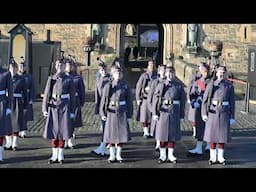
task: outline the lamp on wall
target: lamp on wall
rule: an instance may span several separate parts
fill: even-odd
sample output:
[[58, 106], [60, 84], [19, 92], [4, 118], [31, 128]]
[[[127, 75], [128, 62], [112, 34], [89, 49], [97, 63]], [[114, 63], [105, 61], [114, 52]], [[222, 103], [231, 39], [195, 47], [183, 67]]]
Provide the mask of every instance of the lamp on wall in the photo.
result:
[[210, 56], [212, 57], [213, 61], [213, 63], [214, 65], [219, 64], [219, 58], [222, 54], [223, 44], [223, 42], [219, 40], [215, 40], [217, 41], [210, 41], [209, 44], [209, 48]]
[[94, 43], [92, 38], [91, 37], [87, 37], [83, 44], [83, 50], [85, 53], [86, 59], [87, 57], [86, 62], [87, 66], [90, 66], [90, 56], [92, 51], [94, 51], [94, 47], [93, 45]]

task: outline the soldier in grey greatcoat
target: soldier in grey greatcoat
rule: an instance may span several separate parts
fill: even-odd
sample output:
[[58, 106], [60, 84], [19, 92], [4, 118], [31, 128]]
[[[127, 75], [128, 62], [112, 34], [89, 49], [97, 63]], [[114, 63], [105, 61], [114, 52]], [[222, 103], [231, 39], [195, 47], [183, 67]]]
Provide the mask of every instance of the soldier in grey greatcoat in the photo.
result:
[[201, 77], [195, 81], [193, 82], [189, 95], [189, 100], [191, 101], [191, 105], [194, 110], [195, 108], [195, 119], [196, 133], [195, 137], [197, 140], [196, 146], [194, 149], [190, 150], [189, 151], [188, 155], [202, 155], [203, 153], [202, 147], [203, 145], [203, 139], [205, 127], [205, 123], [202, 119], [201, 112], [201, 107], [202, 103], [203, 95], [205, 91], [206, 87], [210, 80], [209, 72], [210, 68], [207, 64], [204, 63], [200, 66], [201, 70], [200, 68]]
[[4, 137], [5, 135], [9, 135], [11, 132], [10, 127], [11, 129], [10, 123], [11, 105], [13, 94], [13, 85], [10, 72], [9, 72], [5, 69], [3, 69], [1, 65], [2, 65], [1, 60], [0, 61], [0, 162], [3, 161], [3, 148], [2, 148]]
[[[151, 113], [153, 113], [152, 108], [153, 96], [156, 89], [157, 85], [165, 80], [165, 71], [166, 65], [162, 65], [164, 64], [158, 66], [158, 77], [152, 81], [151, 88], [148, 94], [147, 100], [149, 109]], [[157, 121], [152, 118], [151, 120], [150, 129], [150, 135], [153, 137], [155, 134], [155, 130]], [[156, 144], [155, 149], [158, 150], [159, 150], [160, 145], [160, 141], [158, 140], [156, 140]]]
[[16, 62], [12, 62], [9, 66], [9, 70], [11, 74], [12, 78], [13, 86], [13, 96], [11, 108], [12, 112], [11, 113], [11, 119], [12, 135], [10, 134], [6, 136], [6, 142], [5, 149], [7, 150], [11, 149], [16, 150], [18, 145], [18, 141], [19, 131], [24, 130], [24, 109], [27, 109], [28, 104], [27, 93], [27, 88], [24, 77], [18, 74], [18, 66]]
[[188, 118], [188, 119], [191, 123], [193, 132], [193, 135], [191, 136], [195, 137], [196, 133], [195, 115], [195, 109], [191, 104], [190, 97], [192, 86], [196, 80], [200, 79], [202, 75], [201, 75], [200, 64], [199, 69], [199, 71], [196, 71], [196, 73], [192, 75], [190, 82], [187, 89], [187, 101], [189, 105]]
[[181, 138], [180, 120], [184, 118], [185, 107], [186, 97], [183, 85], [175, 77], [175, 69], [169, 65], [166, 69], [166, 80], [158, 85], [154, 94], [152, 107], [153, 111], [153, 118], [158, 121], [157, 124], [155, 136], [156, 140], [160, 140], [160, 157], [158, 162], [162, 163], [166, 161], [166, 147], [168, 147], [168, 162], [176, 162], [176, 157], [173, 155], [175, 142], [180, 140]]
[[[132, 94], [129, 86], [127, 82], [122, 79], [122, 73], [120, 67], [116, 67], [112, 74], [113, 80], [108, 83], [104, 87], [101, 100], [100, 109], [100, 115], [102, 120], [106, 121], [105, 129], [104, 133], [103, 142], [108, 143], [110, 147], [110, 155], [108, 159], [110, 163], [115, 161], [115, 159], [121, 163], [123, 159], [122, 160], [121, 153], [123, 144], [128, 142], [130, 139], [130, 122], [132, 117], [133, 111]], [[116, 155], [114, 154], [116, 150]]]
[[[95, 115], [99, 115], [101, 99], [104, 86], [110, 81], [110, 75], [107, 70], [107, 66], [102, 62], [103, 63], [100, 63], [98, 67], [100, 76], [96, 79], [95, 90]], [[103, 141], [104, 132], [105, 128], [105, 121], [101, 120], [102, 139], [100, 145], [94, 150], [90, 152], [92, 153], [101, 156], [109, 155], [109, 149], [106, 148], [106, 143], [104, 142]]]
[[23, 131], [22, 129], [19, 133], [19, 136], [25, 138], [27, 134], [26, 132], [27, 128], [27, 125], [28, 121], [32, 121], [34, 120], [33, 109], [33, 103], [35, 100], [36, 95], [35, 91], [34, 80], [32, 75], [27, 73], [27, 68], [25, 64], [25, 63], [24, 59], [19, 65], [19, 74], [23, 76], [25, 79], [25, 81], [27, 89], [28, 104], [27, 109], [24, 109], [24, 124]]
[[[217, 78], [214, 82], [207, 85], [206, 90], [203, 97], [202, 110], [202, 119], [206, 122], [204, 138], [204, 141], [211, 143], [209, 164], [211, 164], [216, 162], [220, 163], [225, 164], [224, 153], [224, 144], [231, 141], [230, 125], [235, 124], [235, 105], [234, 88], [232, 84], [226, 78], [226, 67], [218, 66], [216, 74]], [[216, 145], [218, 142], [218, 153], [216, 156]]]
[[150, 134], [149, 129], [151, 121], [151, 113], [148, 106], [147, 97], [149, 92], [151, 88], [151, 84], [153, 80], [157, 78], [157, 74], [154, 71], [154, 63], [151, 59], [148, 63], [147, 70], [146, 72], [142, 73], [136, 85], [136, 100], [138, 108], [136, 119], [138, 121], [142, 123], [143, 129], [144, 134], [142, 135], [146, 138], [150, 138], [151, 137]]
[[62, 60], [57, 60], [55, 64], [56, 73], [48, 78], [44, 92], [44, 96], [42, 106], [42, 111], [44, 116], [47, 117], [43, 137], [51, 140], [52, 151], [52, 155], [48, 162], [49, 164], [58, 161], [61, 165], [64, 161], [64, 146], [65, 140], [67, 140], [71, 137], [72, 129], [72, 124], [71, 120], [75, 118], [75, 88], [73, 80], [65, 72], [65, 62]]
[[72, 126], [71, 133], [72, 137], [65, 141], [65, 148], [73, 148], [74, 146], [73, 138], [74, 139], [75, 137], [75, 133], [74, 135], [75, 128], [83, 126], [82, 118], [82, 114], [81, 109], [83, 106], [85, 102], [85, 87], [84, 82], [82, 76], [77, 73], [77, 67], [73, 60], [69, 60], [71, 59], [67, 60], [66, 61], [66, 72], [72, 79], [74, 83], [75, 89], [75, 116], [73, 120], [72, 121]]

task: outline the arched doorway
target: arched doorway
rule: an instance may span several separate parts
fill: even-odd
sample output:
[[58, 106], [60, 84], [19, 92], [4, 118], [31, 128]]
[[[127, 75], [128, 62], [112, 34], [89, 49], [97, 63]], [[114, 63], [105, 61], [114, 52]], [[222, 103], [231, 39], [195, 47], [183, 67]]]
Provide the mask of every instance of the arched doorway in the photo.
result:
[[[143, 24], [140, 29], [141, 24], [129, 24], [128, 28], [126, 29], [127, 24], [116, 24], [116, 51], [117, 55], [120, 59], [121, 63], [125, 65], [124, 76], [128, 80], [131, 87], [135, 88], [137, 80], [147, 65], [147, 61], [140, 61], [135, 64], [131, 63], [125, 63], [125, 52], [127, 47], [126, 38], [133, 39], [132, 43], [138, 43], [138, 34], [145, 32], [145, 31], [151, 27], [158, 30], [158, 54], [156, 63], [158, 65], [162, 63], [167, 63], [169, 55], [173, 52], [173, 28], [172, 24], [151, 24], [150, 26], [148, 23], [143, 31]], [[143, 58], [143, 50], [146, 46], [140, 48]], [[147, 50], [146, 54], [150, 55], [150, 51]], [[132, 49], [130, 53], [132, 54]], [[133, 57], [134, 55], [129, 55]], [[137, 30], [137, 34], [136, 31], [134, 31]], [[139, 33], [138, 32], [139, 29]]]
[[148, 60], [154, 59], [157, 65], [163, 63], [163, 56], [164, 34], [164, 30], [162, 24], [122, 24], [120, 31], [120, 50], [122, 50], [120, 55], [123, 59], [123, 61], [125, 68], [146, 68]]

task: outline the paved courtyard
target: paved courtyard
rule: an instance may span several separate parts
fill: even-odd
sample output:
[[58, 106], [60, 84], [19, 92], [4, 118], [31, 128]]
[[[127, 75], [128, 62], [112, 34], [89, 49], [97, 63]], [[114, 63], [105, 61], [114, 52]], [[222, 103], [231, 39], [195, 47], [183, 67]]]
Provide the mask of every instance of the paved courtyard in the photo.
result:
[[182, 121], [181, 125], [182, 131], [182, 140], [178, 142], [175, 147], [175, 152], [178, 162], [177, 164], [166, 163], [159, 165], [157, 162], [159, 155], [154, 149], [155, 144], [154, 139], [144, 139], [142, 136], [142, 129], [140, 124], [133, 120], [131, 130], [133, 139], [124, 146], [122, 155], [124, 159], [124, 163], [115, 163], [111, 164], [107, 163], [107, 158], [102, 158], [94, 156], [89, 152], [97, 147], [100, 141], [101, 137], [99, 125], [100, 122], [99, 117], [93, 115], [94, 107], [94, 102], [87, 101], [83, 109], [83, 120], [84, 126], [75, 130], [77, 137], [75, 141], [75, 149], [65, 149], [65, 161], [64, 165], [56, 164], [47, 165], [47, 161], [51, 154], [51, 150], [49, 141], [42, 138], [43, 131], [45, 123], [45, 119], [42, 115], [41, 110], [41, 101], [37, 101], [34, 106], [35, 120], [29, 124], [28, 138], [19, 138], [19, 148], [16, 152], [10, 151], [4, 151], [4, 162], [0, 164], [0, 168], [252, 168], [256, 167], [256, 120], [255, 105], [250, 107], [251, 112], [247, 114], [240, 112], [244, 110], [244, 100], [236, 100], [236, 123], [232, 128], [232, 142], [226, 145], [225, 155], [227, 162], [226, 166], [220, 165], [208, 166], [208, 154], [206, 153], [201, 157], [187, 157], [187, 151], [194, 147], [195, 139], [191, 137], [192, 133], [190, 124], [186, 119]]

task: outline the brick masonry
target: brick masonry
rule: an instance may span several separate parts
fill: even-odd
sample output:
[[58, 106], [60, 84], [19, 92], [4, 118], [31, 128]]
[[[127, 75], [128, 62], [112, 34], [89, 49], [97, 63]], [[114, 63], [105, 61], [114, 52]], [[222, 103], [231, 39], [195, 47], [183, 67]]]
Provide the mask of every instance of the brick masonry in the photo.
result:
[[[198, 42], [203, 49], [209, 40], [220, 40], [224, 43], [222, 56], [226, 62], [229, 70], [235, 73], [236, 77], [247, 80], [246, 74], [247, 70], [248, 50], [248, 45], [254, 45], [256, 41], [256, 24], [200, 24], [199, 30], [200, 36]], [[33, 39], [36, 40], [46, 40], [46, 33], [47, 29], [51, 29], [51, 39], [54, 41], [62, 41], [62, 49], [66, 51], [69, 54], [75, 55], [80, 63], [85, 63], [85, 56], [82, 48], [82, 44], [85, 38], [91, 34], [91, 24], [25, 24], [34, 32]], [[106, 24], [104, 27], [104, 40], [105, 48], [103, 52], [99, 53], [95, 53], [92, 57], [92, 64], [95, 64], [95, 59], [98, 55], [102, 55], [110, 62], [113, 58], [117, 49], [117, 24]], [[186, 24], [172, 24], [173, 34], [172, 42], [173, 51], [176, 56], [182, 55], [190, 63], [198, 64], [202, 57], [192, 57], [194, 56], [187, 57], [185, 53], [182, 51], [186, 42]], [[2, 37], [7, 38], [9, 37], [8, 31], [16, 24], [0, 24], [0, 28]], [[169, 30], [167, 36], [171, 36], [172, 34]]]

